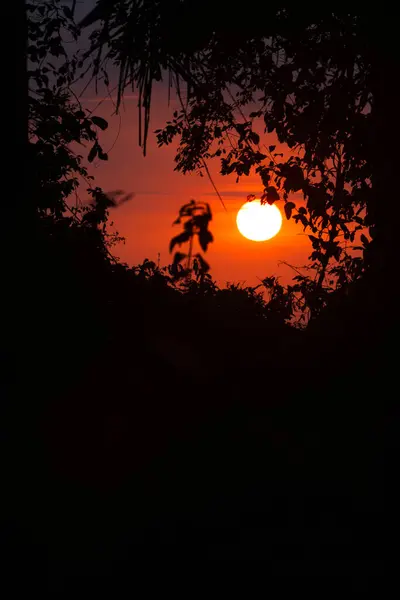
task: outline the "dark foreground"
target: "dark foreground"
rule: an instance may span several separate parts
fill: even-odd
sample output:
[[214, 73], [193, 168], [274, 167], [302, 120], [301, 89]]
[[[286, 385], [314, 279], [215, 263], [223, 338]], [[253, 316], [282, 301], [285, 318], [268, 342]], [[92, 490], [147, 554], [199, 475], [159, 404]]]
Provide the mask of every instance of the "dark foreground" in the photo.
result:
[[[372, 321], [348, 318], [345, 343], [339, 326], [321, 322], [306, 334], [275, 326], [262, 329], [235, 317], [228, 322], [212, 321], [193, 304], [190, 319], [165, 305], [157, 307], [139, 294], [133, 311], [130, 303], [112, 312], [112, 324], [97, 314], [73, 320], [73, 299], [61, 289], [65, 318], [51, 320], [52, 300], [43, 308], [47, 319], [27, 314], [22, 346], [6, 357], [3, 430], [5, 468], [3, 477], [6, 502], [2, 526], [8, 573], [13, 578], [13, 589], [62, 591], [137, 590], [143, 582], [169, 589], [161, 572], [168, 571], [168, 580], [178, 582], [195, 568], [205, 577], [203, 563], [260, 562], [265, 577], [318, 579], [360, 592], [382, 584], [392, 525], [397, 420], [388, 328], [383, 312]], [[342, 325], [346, 317], [335, 315]]]

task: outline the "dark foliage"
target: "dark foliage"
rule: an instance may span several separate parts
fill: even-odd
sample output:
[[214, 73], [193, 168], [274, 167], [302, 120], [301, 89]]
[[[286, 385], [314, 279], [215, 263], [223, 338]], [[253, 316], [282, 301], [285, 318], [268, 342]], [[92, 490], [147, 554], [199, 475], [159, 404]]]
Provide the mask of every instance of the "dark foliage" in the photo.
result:
[[[182, 206], [179, 212], [178, 218], [174, 221], [174, 225], [183, 224], [183, 231], [179, 234], [171, 239], [169, 248], [171, 253], [176, 245], [188, 244], [188, 253], [184, 254], [180, 252], [175, 253], [172, 267], [175, 278], [178, 279], [185, 277], [190, 279], [193, 273], [202, 280], [210, 268], [201, 253], [196, 253], [193, 257], [193, 244], [195, 237], [203, 252], [206, 252], [209, 244], [213, 241], [213, 236], [209, 228], [209, 224], [212, 219], [211, 209], [208, 203], [202, 203], [191, 200], [189, 203]], [[186, 259], [186, 266], [184, 269], [181, 263]]]

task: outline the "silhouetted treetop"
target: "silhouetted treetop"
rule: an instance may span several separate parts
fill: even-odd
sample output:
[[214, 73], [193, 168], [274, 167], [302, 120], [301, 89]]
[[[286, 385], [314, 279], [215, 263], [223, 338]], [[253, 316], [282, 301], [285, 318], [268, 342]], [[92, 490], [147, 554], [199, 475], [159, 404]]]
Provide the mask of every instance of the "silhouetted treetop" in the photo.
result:
[[[83, 24], [102, 18], [102, 25], [92, 38], [95, 73], [107, 55], [120, 67], [119, 86], [119, 102], [127, 84], [137, 85], [145, 121], [140, 129], [140, 142], [145, 148], [150, 110], [152, 85], [168, 72], [183, 102], [182, 110], [158, 137], [161, 143], [169, 143], [176, 134], [182, 140], [176, 166], [183, 171], [202, 168], [201, 159], [220, 155], [222, 172], [235, 172], [239, 176], [247, 174], [253, 166], [258, 167], [264, 184], [269, 183], [272, 156], [259, 147], [259, 137], [252, 127], [253, 118], [264, 118], [266, 132], [276, 132], [279, 140], [293, 149], [303, 148], [303, 167], [322, 169], [325, 161], [330, 159], [340, 146], [348, 164], [347, 180], [353, 187], [354, 200], [371, 203], [373, 194], [368, 183], [375, 167], [380, 168], [381, 159], [377, 156], [379, 99], [386, 100], [383, 84], [388, 74], [382, 63], [381, 39], [377, 34], [370, 9], [335, 8], [279, 6], [254, 3], [251, 10], [234, 11], [229, 3], [174, 2], [120, 2], [103, 0]], [[239, 149], [224, 154], [222, 147], [215, 148], [215, 138], [225, 138], [233, 131], [239, 138]], [[280, 173], [287, 181], [286, 191], [301, 189], [302, 183], [294, 169], [280, 169]], [[238, 112], [249, 106], [253, 109], [247, 120], [238, 119]], [[375, 210], [370, 206], [371, 219], [375, 221]], [[184, 95], [181, 85], [185, 82]]]
[[[139, 107], [143, 114], [139, 120], [139, 141], [145, 152], [148, 133], [153, 82], [168, 76], [181, 105], [163, 130], [156, 132], [159, 145], [179, 141], [175, 167], [183, 172], [205, 169], [205, 159], [218, 158], [222, 175], [233, 173], [239, 178], [253, 171], [259, 174], [264, 190], [262, 198], [271, 203], [283, 197], [286, 216], [300, 221], [313, 238], [313, 259], [319, 263], [318, 281], [323, 284], [330, 260], [340, 260], [341, 251], [338, 236], [353, 243], [356, 232], [368, 226], [374, 243], [365, 258], [378, 257], [374, 264], [391, 263], [394, 240], [395, 134], [387, 145], [396, 109], [391, 91], [394, 65], [394, 37], [386, 26], [385, 15], [368, 8], [282, 5], [254, 2], [249, 10], [233, 10], [231, 3], [163, 2], [125, 2], [103, 0], [81, 25], [100, 22], [100, 26], [92, 35], [92, 56], [95, 75], [108, 58], [119, 67], [118, 104], [128, 84], [137, 87], [139, 94]], [[272, 143], [266, 147], [259, 135], [261, 121], [265, 134], [273, 134], [289, 150], [284, 159]], [[298, 208], [290, 195], [301, 192], [306, 206]]]

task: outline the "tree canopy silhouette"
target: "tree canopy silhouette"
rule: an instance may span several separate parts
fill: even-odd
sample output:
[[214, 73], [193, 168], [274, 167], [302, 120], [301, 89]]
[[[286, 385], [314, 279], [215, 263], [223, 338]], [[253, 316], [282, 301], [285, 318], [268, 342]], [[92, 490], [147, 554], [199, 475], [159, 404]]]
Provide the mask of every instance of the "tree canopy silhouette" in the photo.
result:
[[[170, 143], [174, 137], [178, 138], [177, 168], [183, 172], [204, 168], [204, 159], [220, 157], [222, 173], [236, 173], [239, 178], [254, 169], [260, 176], [267, 200], [273, 202], [281, 195], [287, 203], [285, 212], [312, 228], [329, 229], [323, 239], [313, 242], [315, 253], [321, 253], [321, 279], [330, 258], [338, 254], [337, 233], [352, 237], [348, 224], [368, 226], [373, 239], [379, 239], [377, 262], [392, 263], [392, 248], [395, 237], [393, 222], [394, 206], [393, 191], [396, 179], [394, 164], [395, 134], [387, 147], [387, 140], [395, 112], [391, 90], [394, 61], [392, 32], [382, 28], [384, 19], [366, 6], [361, 8], [279, 5], [254, 2], [251, 10], [233, 11], [229, 3], [199, 3], [189, 0], [171, 3], [101, 0], [81, 25], [103, 21], [92, 37], [95, 74], [106, 57], [119, 65], [119, 103], [127, 85], [135, 85], [139, 92], [139, 104], [144, 113], [143, 126], [139, 126], [139, 142], [146, 148], [153, 83], [168, 75], [181, 101], [181, 109], [158, 135], [159, 144]], [[287, 160], [279, 160], [272, 146], [265, 148], [253, 126], [258, 119], [264, 120], [266, 132], [275, 134], [289, 149]], [[305, 196], [307, 213], [299, 212], [287, 196], [292, 192], [300, 192]]]

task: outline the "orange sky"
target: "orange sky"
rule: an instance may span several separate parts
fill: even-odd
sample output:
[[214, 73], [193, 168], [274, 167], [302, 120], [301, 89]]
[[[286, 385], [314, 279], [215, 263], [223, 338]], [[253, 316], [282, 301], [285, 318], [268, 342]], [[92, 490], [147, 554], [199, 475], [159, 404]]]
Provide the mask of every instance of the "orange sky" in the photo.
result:
[[[259, 193], [263, 190], [258, 176], [244, 177], [237, 185], [234, 177], [223, 177], [218, 174], [219, 163], [209, 161], [210, 170], [227, 207], [226, 213], [215, 193], [208, 178], [195, 175], [182, 175], [174, 171], [175, 147], [157, 147], [154, 133], [150, 134], [147, 156], [143, 157], [142, 152], [138, 145], [137, 100], [134, 94], [127, 93], [125, 100], [125, 110], [121, 110], [121, 126], [119, 116], [111, 116], [115, 108], [110, 100], [105, 101], [94, 113], [109, 120], [109, 130], [100, 133], [104, 150], [109, 152], [109, 162], [95, 162], [90, 169], [98, 184], [106, 191], [121, 189], [127, 192], [135, 192], [135, 197], [131, 201], [112, 211], [111, 216], [119, 233], [126, 237], [126, 243], [113, 249], [113, 253], [129, 265], [138, 264], [146, 258], [156, 260], [159, 251], [162, 265], [168, 264], [171, 260], [168, 250], [169, 239], [179, 232], [179, 227], [171, 225], [181, 205], [192, 198], [209, 202], [214, 213], [210, 228], [215, 238], [205, 258], [210, 263], [212, 276], [222, 285], [228, 282], [240, 282], [253, 285], [259, 282], [257, 278], [273, 275], [281, 276], [284, 284], [292, 278], [293, 271], [284, 265], [278, 265], [279, 261], [286, 261], [297, 266], [305, 264], [310, 250], [310, 243], [302, 228], [284, 217], [281, 231], [276, 237], [265, 242], [254, 242], [246, 239], [237, 231], [235, 215], [249, 193]], [[164, 85], [155, 90], [150, 131], [163, 127], [175, 108], [167, 106], [167, 93]], [[93, 97], [85, 99], [86, 108], [93, 109], [100, 99]], [[282, 209], [282, 203], [278, 201], [278, 207]], [[267, 143], [276, 143], [268, 139]]]

